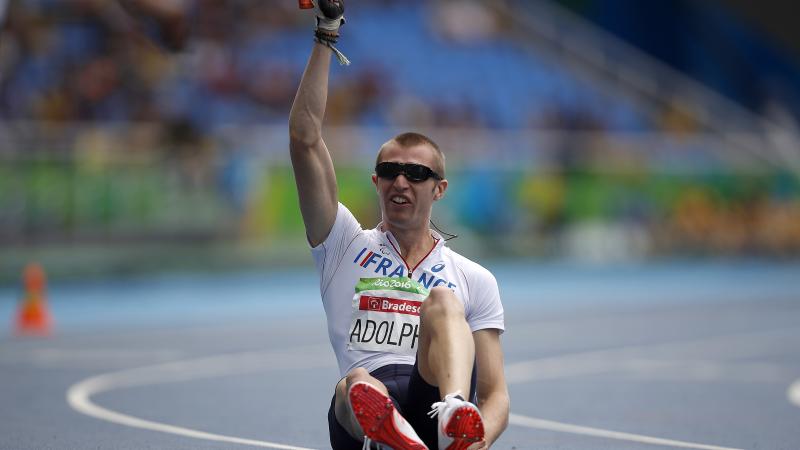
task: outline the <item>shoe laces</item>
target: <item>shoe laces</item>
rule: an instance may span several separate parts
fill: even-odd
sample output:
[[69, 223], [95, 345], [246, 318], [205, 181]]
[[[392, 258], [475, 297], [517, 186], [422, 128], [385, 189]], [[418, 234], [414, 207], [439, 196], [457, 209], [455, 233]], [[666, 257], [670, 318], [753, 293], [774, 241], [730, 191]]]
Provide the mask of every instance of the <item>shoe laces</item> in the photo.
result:
[[379, 443], [373, 441], [369, 438], [366, 436], [364, 436], [363, 447], [362, 445], [362, 450], [370, 450], [372, 449], [371, 445], [375, 443], [375, 450], [381, 450], [385, 448]]
[[362, 445], [362, 450], [370, 450], [371, 448], [371, 443], [372, 443], [371, 439], [366, 436], [364, 436], [363, 447]]
[[461, 391], [459, 390], [445, 396], [444, 400], [436, 402], [431, 405], [432, 410], [428, 412], [428, 416], [432, 418], [437, 417], [447, 406], [449, 402], [450, 404], [454, 398], [461, 395]]

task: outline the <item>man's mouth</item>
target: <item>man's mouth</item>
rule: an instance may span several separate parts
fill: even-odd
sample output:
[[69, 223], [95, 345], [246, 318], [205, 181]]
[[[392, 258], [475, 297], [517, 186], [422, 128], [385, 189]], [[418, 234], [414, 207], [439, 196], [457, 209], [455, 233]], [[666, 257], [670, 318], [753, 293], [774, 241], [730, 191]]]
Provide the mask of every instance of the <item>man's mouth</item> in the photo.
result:
[[409, 204], [410, 202], [407, 198], [402, 196], [396, 195], [397, 196], [392, 196], [390, 199], [391, 202], [395, 204], [402, 205]]

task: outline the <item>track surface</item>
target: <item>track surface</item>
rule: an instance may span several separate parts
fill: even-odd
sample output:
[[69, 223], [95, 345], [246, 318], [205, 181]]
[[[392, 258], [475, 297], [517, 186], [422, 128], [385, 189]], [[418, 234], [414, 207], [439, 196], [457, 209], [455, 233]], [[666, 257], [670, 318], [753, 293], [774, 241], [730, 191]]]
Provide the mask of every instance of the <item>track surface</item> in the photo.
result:
[[[503, 340], [512, 401], [512, 424], [493, 448], [500, 449], [800, 449], [800, 267], [756, 264], [595, 268], [507, 264], [490, 266], [498, 277], [506, 309], [507, 327]], [[213, 276], [185, 276], [122, 281], [72, 283], [50, 286], [51, 306], [58, 325], [56, 336], [45, 339], [0, 338], [0, 449], [108, 448], [115, 449], [329, 448], [325, 416], [338, 372], [330, 350], [313, 272], [300, 272]], [[0, 289], [0, 313], [10, 318], [17, 294], [15, 289]]]

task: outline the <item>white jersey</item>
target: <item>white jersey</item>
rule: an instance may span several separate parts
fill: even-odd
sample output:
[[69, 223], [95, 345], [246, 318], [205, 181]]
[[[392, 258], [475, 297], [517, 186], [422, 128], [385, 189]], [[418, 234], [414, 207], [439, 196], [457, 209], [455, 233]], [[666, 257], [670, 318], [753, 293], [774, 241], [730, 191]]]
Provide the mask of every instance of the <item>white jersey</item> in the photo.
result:
[[335, 223], [325, 241], [311, 250], [320, 276], [320, 290], [327, 318], [329, 336], [342, 377], [353, 368], [362, 367], [370, 371], [389, 364], [414, 364], [419, 336], [419, 313], [422, 302], [432, 287], [443, 286], [450, 288], [464, 305], [466, 319], [472, 331], [490, 328], [504, 331], [504, 314], [496, 280], [490, 272], [478, 264], [452, 251], [438, 234], [432, 232], [437, 241], [431, 251], [416, 267], [409, 270], [400, 254], [398, 242], [389, 231], [383, 231], [380, 223], [375, 229], [364, 230], [349, 210], [339, 202]]

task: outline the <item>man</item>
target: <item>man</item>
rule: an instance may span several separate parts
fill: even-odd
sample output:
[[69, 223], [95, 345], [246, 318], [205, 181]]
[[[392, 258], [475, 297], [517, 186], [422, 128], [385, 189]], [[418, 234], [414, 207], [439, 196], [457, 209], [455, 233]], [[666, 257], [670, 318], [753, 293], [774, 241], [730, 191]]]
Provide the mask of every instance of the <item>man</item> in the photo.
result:
[[484, 268], [449, 249], [440, 235], [428, 228], [433, 204], [444, 196], [447, 186], [444, 156], [434, 142], [419, 133], [403, 133], [381, 146], [372, 180], [378, 195], [383, 221], [373, 230], [364, 230], [345, 206], [339, 203], [333, 162], [320, 133], [327, 99], [329, 65], [332, 54], [342, 55], [334, 47], [343, 18], [342, 1], [316, 0], [317, 26], [315, 43], [290, 113], [290, 153], [308, 240], [321, 278], [320, 288], [328, 323], [329, 336], [343, 377], [336, 386], [328, 416], [331, 445], [334, 450], [369, 448], [371, 441], [398, 450], [440, 449], [457, 450], [488, 449], [507, 426], [509, 405], [499, 336], [504, 328], [503, 311], [495, 278]]

